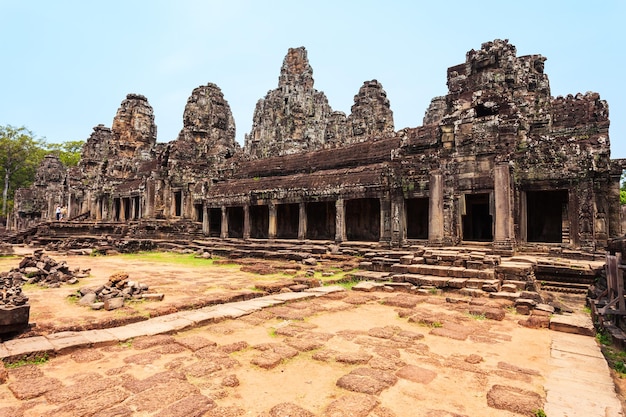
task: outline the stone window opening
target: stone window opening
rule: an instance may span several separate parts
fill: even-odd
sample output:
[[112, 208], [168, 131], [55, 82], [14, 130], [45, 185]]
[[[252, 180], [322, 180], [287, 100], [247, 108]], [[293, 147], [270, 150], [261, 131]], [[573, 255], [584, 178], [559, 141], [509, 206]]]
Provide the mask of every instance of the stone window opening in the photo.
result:
[[181, 217], [182, 213], [182, 192], [183, 191], [179, 190], [174, 192], [174, 216], [177, 217]]
[[196, 203], [198, 204], [194, 204], [194, 214], [195, 214], [194, 218], [196, 222], [200, 222], [201, 223], [203, 222], [204, 214], [203, 205], [200, 203]]
[[476, 117], [483, 117], [497, 115], [498, 113], [498, 107], [496, 103], [492, 102], [488, 102], [484, 103], [480, 103], [475, 106]]

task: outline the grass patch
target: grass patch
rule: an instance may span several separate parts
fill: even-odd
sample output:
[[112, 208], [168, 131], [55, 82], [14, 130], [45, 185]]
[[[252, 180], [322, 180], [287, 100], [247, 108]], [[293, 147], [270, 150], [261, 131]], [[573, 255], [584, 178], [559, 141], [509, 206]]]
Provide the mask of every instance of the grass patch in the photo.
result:
[[611, 343], [611, 338], [609, 334], [604, 331], [599, 331], [596, 335], [596, 340], [602, 345], [606, 346], [610, 346], [612, 342]]
[[469, 316], [474, 319], [477, 320], [485, 320], [486, 318], [485, 314], [475, 314], [469, 313]]
[[338, 285], [342, 287], [347, 290], [352, 290], [352, 288], [360, 282], [360, 280], [352, 278], [349, 279], [341, 280], [334, 283], [333, 285]]
[[538, 409], [534, 411], [534, 417], [547, 417], [547, 416], [543, 409]]
[[230, 268], [237, 267], [239, 266], [234, 263], [230, 264], [216, 263], [214, 262], [220, 258], [214, 258], [208, 259], [197, 257], [196, 254], [181, 254], [173, 252], [167, 252], [153, 251], [149, 252], [142, 252], [118, 255], [129, 260], [134, 261], [161, 263], [172, 264], [193, 267], [203, 267], [210, 266]]
[[42, 354], [30, 357], [24, 357], [16, 361], [5, 363], [5, 368], [16, 368], [27, 365], [40, 365], [46, 363], [49, 359], [47, 352]]

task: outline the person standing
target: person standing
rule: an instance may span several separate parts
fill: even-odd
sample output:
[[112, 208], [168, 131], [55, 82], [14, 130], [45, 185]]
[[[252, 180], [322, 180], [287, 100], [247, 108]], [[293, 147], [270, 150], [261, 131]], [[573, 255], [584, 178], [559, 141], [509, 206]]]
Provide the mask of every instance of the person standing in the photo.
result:
[[56, 209], [56, 219], [58, 222], [61, 218], [61, 206], [57, 204]]

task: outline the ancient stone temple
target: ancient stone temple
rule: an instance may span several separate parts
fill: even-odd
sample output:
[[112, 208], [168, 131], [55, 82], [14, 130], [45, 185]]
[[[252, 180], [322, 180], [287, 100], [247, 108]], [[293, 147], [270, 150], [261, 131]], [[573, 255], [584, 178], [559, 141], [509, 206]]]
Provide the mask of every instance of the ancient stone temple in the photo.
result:
[[391, 106], [381, 83], [375, 80], [365, 82], [355, 97], [349, 116], [332, 109], [324, 93], [314, 89], [313, 71], [304, 48], [289, 49], [281, 68], [277, 87], [257, 102], [251, 129], [242, 148], [235, 142], [235, 125], [229, 106], [218, 86], [211, 84], [194, 89], [185, 107], [182, 130], [175, 141], [157, 144], [153, 111], [145, 97], [131, 94], [123, 101], [110, 129], [99, 124], [86, 142], [78, 168], [67, 171], [47, 157], [32, 188], [18, 192], [16, 199], [17, 227], [25, 228], [40, 220], [51, 220], [53, 205], [61, 200], [70, 206], [70, 218], [94, 228], [108, 225], [152, 237], [150, 230], [184, 224], [185, 233], [219, 239], [331, 241], [335, 242], [366, 241], [397, 247], [418, 243], [428, 245], [481, 244], [505, 251], [536, 245], [594, 250], [603, 248], [609, 239], [621, 235], [619, 189], [623, 160], [610, 160], [608, 105], [595, 92], [552, 98], [542, 55], [517, 56], [515, 47], [504, 40], [495, 40], [468, 52], [464, 62], [447, 69], [448, 95], [432, 99], [421, 126], [395, 131]]

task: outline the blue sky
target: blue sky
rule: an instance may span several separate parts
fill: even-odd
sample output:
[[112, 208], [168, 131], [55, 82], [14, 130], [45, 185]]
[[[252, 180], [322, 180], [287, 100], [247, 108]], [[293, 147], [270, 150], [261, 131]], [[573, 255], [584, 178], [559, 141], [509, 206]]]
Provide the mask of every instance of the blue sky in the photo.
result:
[[613, 158], [626, 158], [626, 90], [624, 81], [626, 40], [626, 1], [545, 1], [372, 1], [170, 0], [77, 1], [61, 0], [0, 0], [0, 43], [4, 59], [0, 69], [0, 125], [25, 126], [49, 142], [87, 139], [96, 124], [110, 125], [121, 102], [129, 92], [145, 95], [154, 109], [159, 142], [173, 141], [182, 127], [182, 116], [187, 98], [195, 87], [211, 82], [219, 85], [234, 114], [239, 143], [251, 129], [255, 102], [277, 86], [281, 63], [289, 47], [305, 46], [314, 72], [315, 88], [325, 92], [333, 109], [349, 113], [354, 97], [365, 80], [379, 79], [391, 102], [396, 129], [419, 126], [432, 97], [446, 94], [446, 68], [465, 62], [466, 52], [494, 39], [507, 39], [516, 46], [518, 55], [540, 54], [548, 58], [545, 66], [554, 96], [596, 91], [609, 103], [611, 123], [610, 136]]

